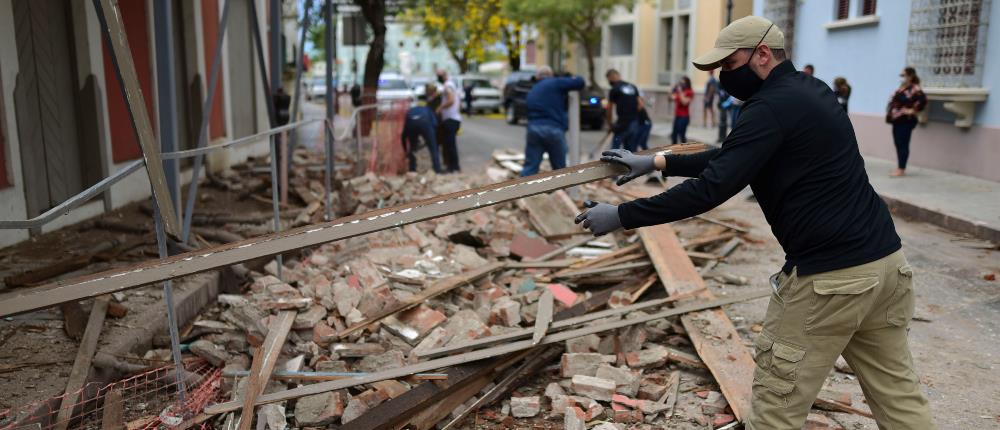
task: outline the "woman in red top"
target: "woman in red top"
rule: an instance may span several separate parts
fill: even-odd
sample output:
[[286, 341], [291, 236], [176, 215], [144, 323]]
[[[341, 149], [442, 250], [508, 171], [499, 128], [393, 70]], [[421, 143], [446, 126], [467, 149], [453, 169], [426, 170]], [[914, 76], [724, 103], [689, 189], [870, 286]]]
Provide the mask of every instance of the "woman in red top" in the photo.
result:
[[913, 67], [906, 67], [900, 75], [901, 85], [894, 93], [889, 103], [886, 121], [892, 123], [892, 132], [897, 153], [898, 163], [897, 169], [892, 172], [889, 176], [896, 177], [904, 176], [909, 154], [909, 145], [912, 132], [918, 122], [917, 113], [923, 110], [927, 103], [927, 99], [920, 86], [920, 80]]
[[683, 76], [680, 81], [672, 90], [672, 98], [675, 105], [673, 128], [671, 136], [671, 140], [674, 145], [679, 142], [687, 144], [686, 135], [686, 130], [690, 121], [690, 117], [689, 106], [694, 96], [689, 77]]

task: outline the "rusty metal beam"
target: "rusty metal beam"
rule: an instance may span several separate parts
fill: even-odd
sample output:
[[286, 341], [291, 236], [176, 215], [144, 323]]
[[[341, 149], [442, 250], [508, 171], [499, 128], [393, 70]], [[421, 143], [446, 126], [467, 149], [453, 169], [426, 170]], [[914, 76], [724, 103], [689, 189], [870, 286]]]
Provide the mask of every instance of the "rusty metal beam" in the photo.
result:
[[176, 216], [176, 211], [168, 190], [163, 164], [160, 155], [160, 149], [152, 127], [133, 61], [120, 11], [117, 1], [109, 0], [93, 0], [94, 7], [108, 42], [108, 46], [120, 87], [126, 103], [133, 128], [142, 151], [154, 199], [159, 208], [165, 231], [173, 237], [180, 237], [181, 229]]
[[[558, 170], [481, 187], [311, 225], [203, 250], [199, 250], [86, 276], [13, 292], [0, 296], [0, 317], [48, 307], [61, 303], [114, 292], [223, 267], [253, 259], [399, 227], [452, 214], [481, 208], [533, 195], [540, 194], [615, 176], [624, 173], [621, 166], [595, 161]], [[673, 153], [694, 153], [705, 149], [705, 145], [689, 144], [673, 148]], [[663, 148], [655, 148], [644, 152], [652, 153]]]

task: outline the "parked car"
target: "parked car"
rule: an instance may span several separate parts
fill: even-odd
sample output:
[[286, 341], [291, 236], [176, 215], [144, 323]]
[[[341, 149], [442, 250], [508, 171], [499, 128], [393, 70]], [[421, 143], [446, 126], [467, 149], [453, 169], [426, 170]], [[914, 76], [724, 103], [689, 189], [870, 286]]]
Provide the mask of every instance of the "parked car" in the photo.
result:
[[466, 93], [465, 89], [468, 85], [472, 87], [472, 109], [476, 112], [490, 112], [499, 113], [501, 109], [501, 92], [491, 84], [488, 78], [480, 76], [466, 75], [460, 75], [455, 78], [455, 83], [459, 91], [462, 91], [463, 103], [463, 110], [466, 102], [464, 99]]
[[426, 86], [428, 83], [435, 82], [434, 78], [421, 76], [416, 77], [411, 77], [410, 84], [412, 88], [417, 99], [422, 101], [426, 100]]
[[379, 76], [378, 87], [375, 94], [378, 101], [389, 101], [404, 100], [415, 101], [416, 97], [414, 92], [410, 85], [403, 76], [395, 74], [382, 74]]
[[[580, 91], [580, 112], [581, 128], [588, 127], [595, 130], [601, 130], [606, 122], [604, 102], [605, 95], [603, 90], [599, 88], [586, 88]], [[507, 85], [510, 89], [510, 99], [506, 106], [505, 115], [508, 124], [517, 124], [522, 119], [527, 118], [527, 110], [526, 101], [527, 95], [536, 82], [533, 77]]]
[[501, 89], [502, 93], [502, 101], [505, 109], [510, 106], [515, 88], [517, 83], [522, 81], [531, 80], [534, 76], [536, 72], [534, 69], [520, 69], [522, 70], [515, 71], [508, 75], [505, 80], [504, 85]]
[[[314, 98], [320, 98], [325, 97], [327, 89], [325, 79], [325, 77], [312, 77], [304, 84], [305, 96], [307, 100], [311, 100]], [[336, 80], [334, 80], [334, 86], [336, 89]]]

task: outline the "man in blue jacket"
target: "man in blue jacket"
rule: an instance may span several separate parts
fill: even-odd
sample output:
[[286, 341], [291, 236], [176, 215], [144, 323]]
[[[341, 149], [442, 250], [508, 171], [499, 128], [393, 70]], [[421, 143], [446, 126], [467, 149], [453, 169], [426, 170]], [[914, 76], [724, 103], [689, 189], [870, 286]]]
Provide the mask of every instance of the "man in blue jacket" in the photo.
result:
[[[436, 173], [441, 173], [441, 168], [436, 137], [437, 119], [433, 109], [427, 106], [417, 106], [411, 108], [406, 112], [403, 130], [401, 138], [409, 163], [409, 171], [416, 171], [416, 152], [419, 139], [422, 138], [429, 149], [433, 168]], [[432, 84], [428, 84], [426, 92], [429, 101], [436, 95], [436, 89]]]
[[565, 133], [568, 127], [567, 96], [569, 91], [582, 89], [585, 81], [580, 77], [553, 77], [552, 69], [543, 65], [536, 73], [537, 82], [528, 93], [526, 100], [528, 112], [526, 139], [525, 161], [521, 176], [528, 176], [537, 174], [544, 154], [548, 152], [550, 164], [553, 170], [564, 168], [566, 164], [567, 147]]

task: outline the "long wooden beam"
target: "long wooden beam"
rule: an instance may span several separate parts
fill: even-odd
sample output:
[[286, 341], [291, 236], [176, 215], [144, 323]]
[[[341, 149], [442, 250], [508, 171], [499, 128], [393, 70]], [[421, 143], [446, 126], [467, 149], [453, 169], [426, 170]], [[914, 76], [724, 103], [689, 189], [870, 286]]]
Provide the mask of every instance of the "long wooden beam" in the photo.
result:
[[[258, 398], [256, 405], [268, 404], [287, 400], [390, 379], [400, 378], [419, 373], [499, 356], [536, 347], [532, 340], [528, 339], [490, 348], [468, 352], [371, 374], [367, 376], [336, 381], [328, 381], [263, 395]], [[770, 296], [768, 291], [752, 291], [747, 293], [734, 295], [721, 299], [710, 301], [702, 301], [640, 317], [610, 322], [552, 334], [544, 337], [537, 345], [545, 345], [557, 343], [574, 338], [630, 326], [660, 319], [704, 310], [735, 303]], [[230, 401], [205, 407], [205, 413], [218, 414], [241, 409], [241, 401]]]
[[[0, 317], [48, 307], [65, 302], [115, 292], [223, 267], [264, 256], [268, 256], [402, 226], [460, 212], [477, 209], [533, 195], [545, 193], [622, 174], [624, 169], [618, 165], [597, 161], [545, 173], [427, 199], [276, 233], [204, 250], [199, 250], [69, 280], [49, 284], [0, 296]], [[704, 145], [690, 144], [673, 147], [673, 153], [692, 153], [704, 150]], [[655, 152], [664, 148], [655, 148], [644, 152]]]

